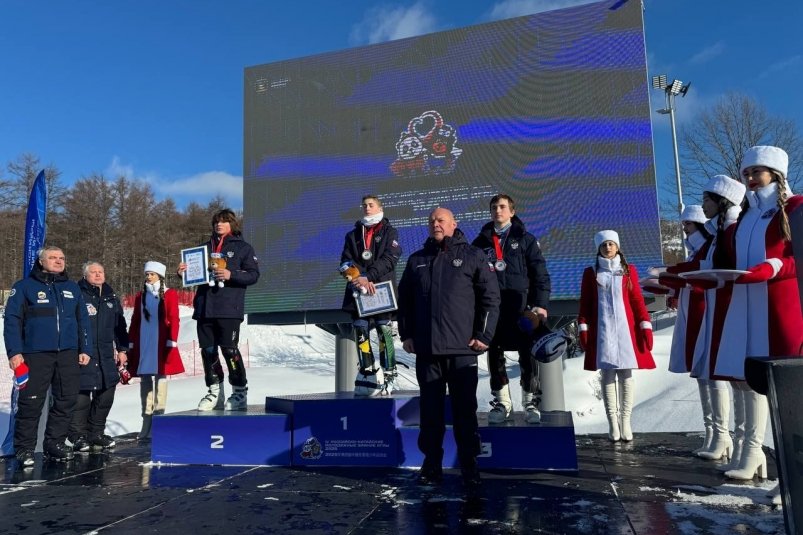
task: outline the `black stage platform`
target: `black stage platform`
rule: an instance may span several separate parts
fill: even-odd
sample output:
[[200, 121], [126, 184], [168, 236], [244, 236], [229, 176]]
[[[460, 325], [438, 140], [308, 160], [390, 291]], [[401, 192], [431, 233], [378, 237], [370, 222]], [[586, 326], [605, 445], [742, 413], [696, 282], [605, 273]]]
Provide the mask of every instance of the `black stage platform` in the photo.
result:
[[[22, 470], [12, 458], [3, 460], [4, 477], [0, 490], [0, 532], [31, 535], [49, 533], [159, 533], [209, 535], [218, 533], [413, 534], [435, 533], [704, 534], [784, 533], [782, 511], [772, 507], [760, 482], [727, 482], [715, 469], [715, 463], [694, 458], [688, 452], [701, 444], [697, 435], [656, 433], [636, 435], [634, 442], [613, 444], [602, 435], [577, 436], [578, 472], [538, 472], [484, 471], [481, 489], [468, 493], [462, 486], [457, 470], [448, 470], [441, 486], [418, 486], [414, 471], [396, 468], [315, 468], [151, 465], [149, 446], [135, 443], [132, 437], [124, 437], [114, 454], [82, 454], [69, 463], [43, 463], [38, 453], [35, 467]], [[769, 478], [778, 479], [775, 464], [770, 459]]]

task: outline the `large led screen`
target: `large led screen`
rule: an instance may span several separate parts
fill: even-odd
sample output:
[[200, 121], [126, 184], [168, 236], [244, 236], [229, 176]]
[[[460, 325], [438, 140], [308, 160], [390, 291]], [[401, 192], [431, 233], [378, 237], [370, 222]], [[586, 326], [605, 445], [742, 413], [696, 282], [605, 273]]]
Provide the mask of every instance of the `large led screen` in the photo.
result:
[[358, 48], [252, 67], [245, 71], [244, 199], [246, 239], [256, 247], [262, 272], [260, 282], [247, 293], [247, 311], [268, 313], [339, 310], [345, 286], [337, 272], [344, 236], [360, 217], [360, 199], [366, 193], [381, 197], [386, 215], [398, 230], [404, 253], [397, 272], [401, 273], [408, 255], [421, 247], [427, 236], [426, 221], [432, 208], [443, 205], [454, 212], [461, 228], [471, 241], [489, 219], [488, 202], [495, 193], [507, 193], [515, 199], [519, 217], [540, 241], [552, 279], [552, 299], [577, 299], [582, 270], [594, 260], [593, 234], [602, 229], [617, 229], [628, 261], [642, 268], [661, 263], [661, 254], [642, 15], [639, 1], [616, 1], [586, 5]]

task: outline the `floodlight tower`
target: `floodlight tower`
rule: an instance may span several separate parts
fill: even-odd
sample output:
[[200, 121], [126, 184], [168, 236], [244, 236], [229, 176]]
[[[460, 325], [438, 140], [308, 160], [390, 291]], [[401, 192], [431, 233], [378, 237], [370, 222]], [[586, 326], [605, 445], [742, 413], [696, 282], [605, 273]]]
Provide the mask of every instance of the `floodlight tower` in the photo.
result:
[[[666, 107], [655, 111], [661, 114], [668, 114], [670, 118], [671, 129], [673, 145], [674, 161], [678, 201], [679, 218], [684, 210], [682, 195], [681, 176], [679, 162], [679, 155], [676, 134], [675, 113], [675, 97], [678, 95], [685, 97], [691, 85], [689, 82], [684, 86], [682, 81], [678, 80], [674, 80], [668, 84], [666, 75], [652, 76], [652, 85], [654, 89], [664, 90]], [[683, 240], [681, 240], [683, 247], [685, 257], [687, 253]]]

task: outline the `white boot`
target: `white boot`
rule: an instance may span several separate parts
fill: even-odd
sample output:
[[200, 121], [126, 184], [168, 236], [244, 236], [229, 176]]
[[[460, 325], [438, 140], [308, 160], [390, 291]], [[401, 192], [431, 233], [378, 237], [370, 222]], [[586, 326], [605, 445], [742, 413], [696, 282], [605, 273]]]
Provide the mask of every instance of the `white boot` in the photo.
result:
[[709, 450], [710, 448], [713, 437], [713, 415], [711, 405], [711, 398], [709, 386], [709, 381], [699, 379], [697, 380], [702, 409], [705, 432], [705, 437], [701, 447], [692, 452], [696, 455], [700, 453], [700, 452]]
[[216, 383], [208, 387], [208, 393], [199, 401], [198, 410], [200, 411], [223, 410], [225, 397], [225, 391], [223, 383]]
[[631, 425], [631, 416], [634, 403], [634, 381], [632, 377], [629, 377], [621, 381], [622, 398], [621, 413], [621, 440], [628, 442], [633, 440], [633, 435]]
[[533, 393], [522, 390], [522, 404], [525, 414], [525, 422], [532, 424], [538, 424], [541, 420], [541, 415], [534, 399]]
[[729, 421], [730, 399], [728, 387], [724, 386], [720, 388], [711, 387], [710, 391], [714, 430], [714, 433], [711, 445], [709, 449], [698, 454], [700, 458], [711, 460], [730, 459], [733, 447], [733, 443], [729, 433]]
[[167, 379], [165, 375], [156, 375], [154, 378], [154, 398], [153, 415], [160, 415], [165, 413], [166, 407], [168, 384]]
[[769, 409], [766, 396], [761, 395], [751, 390], [744, 390], [745, 418], [745, 439], [742, 454], [738, 468], [725, 473], [726, 477], [742, 480], [751, 480], [756, 473], [762, 478], [767, 478], [767, 468], [766, 457], [763, 451], [763, 443], [766, 430]]
[[247, 386], [234, 386], [232, 395], [226, 400], [224, 410], [229, 411], [247, 411], [247, 393], [248, 389]]
[[497, 424], [504, 422], [512, 417], [512, 403], [510, 395], [509, 385], [505, 384], [499, 391], [492, 391], [494, 399], [491, 403], [492, 408], [488, 414], [488, 422]]
[[737, 469], [740, 465], [744, 442], [745, 432], [745, 416], [744, 391], [739, 388], [732, 388], [734, 419], [733, 448], [730, 462], [715, 467], [718, 471], [725, 472]]
[[[615, 379], [608, 384], [602, 383], [602, 395], [609, 426], [609, 431], [608, 435], [610, 440], [616, 442], [620, 440], [621, 436], [618, 415], [618, 399]], [[603, 381], [605, 373], [603, 370]]]
[[771, 498], [772, 504], [775, 505], [782, 505], [782, 501], [780, 485], [778, 482], [767, 494], [767, 497]]
[[149, 375], [141, 376], [140, 383], [140, 391], [143, 421], [141, 430], [138, 436], [138, 440], [149, 440], [151, 437], [151, 426], [154, 407], [154, 377]]

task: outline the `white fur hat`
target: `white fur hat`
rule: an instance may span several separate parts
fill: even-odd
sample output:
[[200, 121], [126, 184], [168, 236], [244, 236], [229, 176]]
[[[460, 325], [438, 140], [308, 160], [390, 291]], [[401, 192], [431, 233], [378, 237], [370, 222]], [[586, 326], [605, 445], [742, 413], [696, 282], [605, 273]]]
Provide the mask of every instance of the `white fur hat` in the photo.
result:
[[594, 240], [595, 246], [598, 249], [603, 242], [608, 241], [612, 241], [616, 243], [617, 247], [621, 247], [620, 244], [619, 237], [617, 232], [613, 230], [604, 230], [599, 232], [594, 236]]
[[725, 175], [714, 175], [709, 181], [703, 189], [704, 192], [709, 192], [714, 193], [729, 200], [736, 206], [740, 205], [744, 197], [746, 189], [745, 185]]
[[144, 266], [144, 272], [151, 272], [159, 274], [163, 279], [166, 274], [166, 267], [164, 264], [154, 261], [147, 261]]
[[705, 215], [701, 206], [699, 205], [687, 205], [681, 214], [681, 222], [689, 221], [704, 224], [708, 219]]
[[770, 146], [754, 146], [747, 150], [743, 156], [740, 171], [740, 176], [746, 168], [754, 166], [763, 166], [777, 171], [785, 178], [787, 178], [788, 162], [788, 156], [786, 152], [778, 147]]

